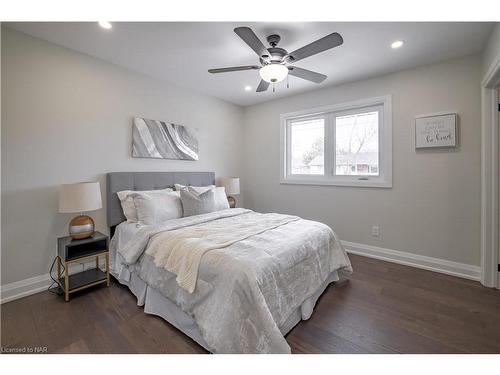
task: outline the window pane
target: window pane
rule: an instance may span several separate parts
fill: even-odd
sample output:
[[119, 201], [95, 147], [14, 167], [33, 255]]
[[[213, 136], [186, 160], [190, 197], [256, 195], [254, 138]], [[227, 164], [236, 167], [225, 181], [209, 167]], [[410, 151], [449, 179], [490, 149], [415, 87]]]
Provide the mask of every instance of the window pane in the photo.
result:
[[336, 144], [335, 148], [336, 156], [336, 175], [366, 175], [379, 176], [379, 125], [378, 123], [379, 113], [375, 111], [371, 112], [336, 117]]
[[292, 122], [290, 126], [291, 138], [291, 153], [290, 157], [291, 163], [291, 174], [324, 175], [324, 119], [315, 119], [311, 120]]

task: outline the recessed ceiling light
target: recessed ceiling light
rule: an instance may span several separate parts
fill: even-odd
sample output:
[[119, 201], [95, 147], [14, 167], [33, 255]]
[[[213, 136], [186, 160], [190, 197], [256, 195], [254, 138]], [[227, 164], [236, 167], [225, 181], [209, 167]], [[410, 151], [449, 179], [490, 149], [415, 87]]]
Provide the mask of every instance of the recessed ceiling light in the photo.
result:
[[106, 21], [99, 21], [98, 23], [102, 28], [106, 29], [110, 29], [112, 28], [112, 24], [110, 22]]
[[246, 91], [251, 91], [252, 89], [252, 87], [250, 86], [245, 86], [244, 89]]
[[402, 47], [404, 43], [402, 40], [396, 40], [398, 41], [394, 41], [391, 45], [391, 48], [396, 49]]

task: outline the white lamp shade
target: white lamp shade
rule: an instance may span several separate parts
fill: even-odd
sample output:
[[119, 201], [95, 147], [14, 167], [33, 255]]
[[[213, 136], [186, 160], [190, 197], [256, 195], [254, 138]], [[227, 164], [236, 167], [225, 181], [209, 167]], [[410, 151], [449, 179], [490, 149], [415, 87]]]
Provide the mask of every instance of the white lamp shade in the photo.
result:
[[70, 213], [90, 211], [96, 210], [102, 208], [102, 202], [100, 186], [99, 182], [81, 182], [83, 183], [65, 184], [61, 186], [59, 201], [59, 212], [64, 213]]
[[222, 177], [219, 182], [220, 186], [224, 187], [227, 195], [236, 195], [240, 194], [240, 179], [236, 177]]
[[283, 80], [287, 77], [288, 73], [288, 68], [282, 64], [276, 63], [272, 63], [267, 65], [266, 65], [259, 70], [259, 73], [262, 79], [267, 82], [279, 82]]

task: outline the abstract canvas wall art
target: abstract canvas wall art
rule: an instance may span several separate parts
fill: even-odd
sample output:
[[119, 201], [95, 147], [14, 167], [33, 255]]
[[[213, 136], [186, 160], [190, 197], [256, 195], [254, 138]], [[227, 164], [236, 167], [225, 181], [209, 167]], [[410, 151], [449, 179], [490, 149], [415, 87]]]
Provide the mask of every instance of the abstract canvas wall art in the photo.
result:
[[133, 139], [132, 156], [138, 158], [153, 158], [166, 159], [189, 160], [198, 160], [198, 141], [194, 129], [179, 125], [168, 123], [161, 121], [135, 117], [133, 127]]

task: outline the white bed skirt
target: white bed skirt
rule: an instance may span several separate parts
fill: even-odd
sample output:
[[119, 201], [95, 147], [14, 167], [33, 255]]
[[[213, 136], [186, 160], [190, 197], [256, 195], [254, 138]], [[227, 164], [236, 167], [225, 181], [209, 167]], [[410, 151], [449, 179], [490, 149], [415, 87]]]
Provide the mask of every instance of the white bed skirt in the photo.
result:
[[[133, 272], [130, 272], [128, 268], [122, 267], [117, 273], [113, 266], [111, 274], [123, 285], [126, 285], [136, 297], [138, 306], [144, 306], [144, 313], [160, 316], [207, 350], [207, 345], [203, 339], [196, 323], [192, 317], [191, 317], [167, 297], [163, 296], [160, 292], [148, 285]], [[330, 283], [339, 280], [337, 271], [333, 271], [322, 285], [312, 296], [307, 299], [295, 310], [292, 313], [280, 328], [281, 333], [285, 335], [296, 325], [302, 320], [307, 320], [311, 317], [316, 303], [318, 299]]]

